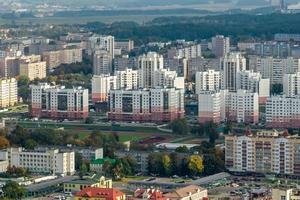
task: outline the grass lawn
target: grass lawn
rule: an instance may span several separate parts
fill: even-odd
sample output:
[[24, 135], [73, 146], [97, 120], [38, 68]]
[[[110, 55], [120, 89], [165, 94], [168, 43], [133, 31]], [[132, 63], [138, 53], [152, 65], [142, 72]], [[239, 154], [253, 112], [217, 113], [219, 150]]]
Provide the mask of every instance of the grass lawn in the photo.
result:
[[[140, 133], [139, 134], [133, 133], [118, 133], [119, 135], [120, 142], [133, 141], [138, 141], [143, 139], [149, 136], [145, 135], [144, 135]], [[77, 133], [78, 135], [80, 140], [83, 140], [90, 135], [92, 131], [89, 131], [81, 130]], [[69, 131], [69, 133], [73, 133], [75, 132]], [[104, 132], [104, 134], [107, 133], [109, 132]]]
[[120, 142], [133, 141], [138, 141], [143, 139], [147, 137], [146, 136], [131, 134], [120, 134], [119, 137]]

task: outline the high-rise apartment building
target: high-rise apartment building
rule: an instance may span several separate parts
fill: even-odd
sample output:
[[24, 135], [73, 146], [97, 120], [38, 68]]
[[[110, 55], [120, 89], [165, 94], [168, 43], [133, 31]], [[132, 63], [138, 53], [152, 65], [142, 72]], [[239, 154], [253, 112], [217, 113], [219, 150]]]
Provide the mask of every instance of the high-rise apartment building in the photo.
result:
[[240, 71], [246, 70], [246, 61], [245, 57], [242, 56], [241, 53], [232, 53], [225, 55], [225, 57], [221, 59], [222, 79], [222, 88], [225, 89], [230, 90], [228, 91], [232, 92], [237, 90], [237, 76]]
[[104, 50], [97, 50], [94, 52], [93, 59], [93, 73], [94, 75], [111, 74], [113, 70], [112, 69], [112, 58], [111, 54]]
[[267, 99], [266, 108], [266, 127], [273, 128], [300, 128], [300, 97], [299, 95], [297, 96], [290, 97], [284, 96], [272, 96]]
[[298, 73], [290, 74], [285, 74], [283, 78], [283, 93], [287, 96], [293, 96], [300, 95], [300, 72], [296, 72]]
[[199, 121], [202, 125], [203, 124], [207, 122], [213, 122], [219, 124], [223, 120], [221, 114], [225, 112], [224, 107], [225, 104], [224, 99], [223, 93], [219, 92], [221, 91], [216, 91], [200, 90], [198, 94], [198, 111]]
[[140, 79], [142, 88], [149, 88], [154, 87], [154, 80], [155, 74], [154, 76], [155, 71], [160, 70], [158, 69], [163, 69], [164, 64], [163, 57], [160, 55], [154, 52], [150, 52], [145, 55], [140, 56], [139, 59], [139, 68], [141, 76]]
[[212, 52], [215, 56], [219, 57], [223, 57], [229, 53], [230, 51], [230, 41], [229, 37], [225, 37], [222, 35], [218, 35], [212, 38]]
[[206, 71], [200, 72], [196, 72], [195, 85], [195, 90], [196, 94], [200, 94], [201, 91], [219, 91], [221, 88], [221, 76], [219, 71], [212, 70], [208, 70]]
[[82, 49], [80, 48], [75, 47], [75, 48], [70, 47], [70, 48], [63, 49], [51, 51], [46, 51], [42, 53], [42, 60], [46, 62], [47, 66], [47, 69], [50, 70], [54, 69], [57, 67], [62, 64], [70, 64], [75, 63], [82, 62]]
[[110, 90], [109, 95], [109, 114], [108, 112], [109, 119], [116, 121], [128, 121], [159, 122], [166, 122], [171, 121], [175, 119], [184, 117], [184, 94], [183, 90], [179, 89], [171, 88], [154, 88], [156, 89], [145, 90]]
[[41, 62], [41, 56], [39, 55], [32, 55], [28, 56], [12, 56], [14, 57], [8, 56], [0, 58], [0, 77], [15, 77], [20, 75], [20, 64], [23, 63], [28, 63]]
[[30, 112], [32, 117], [37, 117], [57, 119], [68, 119], [72, 120], [79, 119], [87, 119], [89, 111], [88, 104], [88, 90], [80, 87], [76, 88], [68, 89], [63, 86], [50, 85], [46, 83], [41, 83], [37, 85], [31, 85], [31, 99]]
[[273, 174], [300, 175], [300, 141], [299, 137], [294, 136], [290, 136], [286, 133], [279, 133], [275, 131], [263, 131], [255, 133], [249, 133], [244, 136], [225, 136], [225, 165], [228, 170], [235, 172], [253, 172], [266, 174], [267, 173]]
[[271, 85], [276, 84], [283, 84], [283, 78], [284, 74], [289, 74], [298, 72], [300, 68], [300, 59], [296, 59], [291, 57], [286, 58], [282, 58], [264, 57], [266, 58], [259, 57], [256, 61], [257, 71], [261, 73], [262, 74], [262, 78], [268, 78], [270, 79], [270, 83]]
[[0, 82], [0, 108], [4, 108], [15, 105], [18, 101], [18, 93], [17, 82], [15, 78], [12, 78], [8, 79], [1, 79]]
[[247, 90], [254, 93], [258, 93], [259, 97], [259, 103], [261, 104], [265, 104], [267, 99], [270, 95], [270, 80], [268, 79], [263, 79], [260, 73], [246, 70], [247, 71], [242, 71], [238, 72], [237, 77], [237, 89]]
[[165, 69], [160, 69], [154, 72], [154, 81], [153, 86], [156, 87], [164, 87], [171, 88], [184, 89], [184, 77], [178, 77], [176, 71], [172, 71]]
[[138, 70], [127, 69], [123, 71], [116, 71], [115, 74], [116, 78], [117, 76], [116, 83], [116, 88], [119, 89], [127, 89], [131, 90], [134, 89], [138, 89], [139, 85], [139, 75]]
[[104, 75], [94, 75], [92, 79], [92, 100], [94, 103], [99, 102], [107, 102], [108, 100], [108, 94], [111, 89], [117, 89], [117, 80], [116, 82], [117, 77], [115, 76], [106, 75], [102, 74]]
[[259, 117], [259, 111], [258, 94], [254, 93], [244, 90], [238, 90], [235, 92], [229, 92], [226, 90], [222, 90], [218, 91], [201, 91], [198, 96], [198, 102], [199, 108], [198, 115], [200, 123], [204, 123], [210, 121], [217, 123], [219, 123], [222, 121], [231, 121], [241, 123], [258, 123]]
[[33, 62], [26, 62], [28, 61], [20, 63], [20, 65], [19, 72], [21, 76], [26, 76], [31, 80], [38, 79], [42, 79], [46, 77], [46, 63], [45, 61]]
[[90, 37], [89, 37], [88, 41], [88, 45], [89, 55], [90, 55], [96, 50], [103, 50], [110, 54], [113, 59], [115, 55], [114, 53], [115, 45], [115, 41], [114, 36], [108, 36], [94, 35]]

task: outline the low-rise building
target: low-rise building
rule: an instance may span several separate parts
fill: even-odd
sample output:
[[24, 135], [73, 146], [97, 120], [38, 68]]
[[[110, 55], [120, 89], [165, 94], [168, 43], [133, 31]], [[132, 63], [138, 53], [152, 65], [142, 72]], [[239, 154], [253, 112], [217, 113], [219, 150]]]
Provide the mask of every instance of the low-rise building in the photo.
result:
[[135, 159], [136, 163], [136, 171], [145, 174], [149, 173], [148, 172], [148, 160], [149, 152], [141, 151], [115, 151], [115, 155], [120, 158], [128, 156], [134, 159]]
[[63, 183], [64, 192], [69, 192], [74, 193], [79, 192], [84, 189], [93, 187], [94, 188], [112, 188], [112, 180], [110, 179], [104, 179], [106, 178], [102, 176], [99, 180], [96, 180], [88, 178], [82, 179], [78, 179], [66, 182]]
[[103, 148], [84, 147], [63, 146], [39, 146], [35, 148], [35, 150], [40, 151], [46, 151], [54, 148], [59, 149], [60, 149], [61, 152], [66, 152], [73, 151], [76, 153], [80, 154], [84, 160], [91, 161], [89, 160], [102, 159], [103, 157]]
[[109, 164], [113, 164], [117, 161], [114, 159], [106, 158], [102, 158], [100, 159], [96, 159], [91, 161], [90, 164], [90, 171], [100, 173], [98, 174], [102, 174], [103, 172], [103, 166], [107, 161]]
[[272, 200], [296, 200], [300, 199], [300, 190], [298, 188], [284, 187], [282, 188], [273, 188], [272, 191]]
[[73, 175], [75, 172], [75, 152], [61, 152], [57, 149], [54, 149], [46, 151], [33, 151], [25, 150], [21, 148], [9, 148], [0, 152], [0, 157], [5, 158], [4, 160], [8, 161], [9, 165], [12, 166], [21, 167], [27, 169], [31, 172], [35, 173], [48, 174], [56, 174]]
[[86, 188], [82, 190], [74, 195], [74, 200], [83, 200], [81, 199], [90, 200], [99, 200], [97, 199], [106, 200], [124, 200], [126, 199], [126, 195], [124, 193], [117, 189], [113, 188], [97, 188], [89, 187], [91, 188]]
[[208, 199], [208, 193], [207, 189], [202, 188], [196, 185], [190, 185], [185, 187], [177, 189], [175, 191], [164, 194], [164, 198], [165, 197], [170, 200], [201, 200]]

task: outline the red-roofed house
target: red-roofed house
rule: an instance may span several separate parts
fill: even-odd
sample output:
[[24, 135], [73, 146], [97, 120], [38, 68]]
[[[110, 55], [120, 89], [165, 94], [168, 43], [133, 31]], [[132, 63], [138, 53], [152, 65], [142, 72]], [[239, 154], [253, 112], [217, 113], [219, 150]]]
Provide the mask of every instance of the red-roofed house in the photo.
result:
[[74, 199], [75, 200], [100, 200], [98, 199], [105, 200], [125, 200], [126, 198], [125, 194], [121, 191], [117, 189], [113, 188], [86, 188], [75, 194]]
[[160, 190], [154, 189], [137, 189], [134, 194], [134, 195], [133, 199], [138, 200], [167, 200], [167, 198], [163, 196], [163, 194]]

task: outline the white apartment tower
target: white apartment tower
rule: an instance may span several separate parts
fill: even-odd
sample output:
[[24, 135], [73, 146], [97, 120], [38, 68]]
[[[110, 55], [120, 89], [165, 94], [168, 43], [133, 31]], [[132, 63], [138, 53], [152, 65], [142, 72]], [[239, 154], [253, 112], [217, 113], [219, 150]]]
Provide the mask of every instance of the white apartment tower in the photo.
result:
[[258, 93], [254, 93], [244, 90], [239, 90], [236, 92], [228, 92], [228, 90], [221, 90], [219, 91], [200, 91], [198, 97], [199, 113], [198, 111], [199, 122], [204, 123], [210, 121], [212, 121], [216, 123], [220, 123], [222, 121], [230, 121], [248, 123], [258, 123], [259, 115]]
[[295, 96], [289, 97], [282, 95], [284, 96], [274, 96], [270, 97], [267, 99], [266, 108], [266, 127], [273, 128], [300, 128], [300, 96]]
[[230, 41], [229, 37], [225, 37], [222, 35], [218, 35], [212, 38], [212, 51], [215, 56], [219, 57], [223, 57], [229, 53], [230, 51]]
[[300, 72], [296, 72], [298, 73], [290, 74], [285, 74], [283, 78], [283, 93], [287, 96], [293, 96], [300, 95]]
[[195, 88], [196, 94], [200, 94], [201, 91], [217, 91], [221, 89], [221, 76], [219, 71], [212, 70], [208, 70], [204, 72], [196, 72]]
[[264, 104], [269, 96], [270, 96], [270, 80], [268, 79], [263, 79], [260, 73], [246, 70], [244, 71], [238, 72], [237, 77], [237, 89], [247, 90], [254, 93], [258, 93], [259, 97], [259, 102], [260, 104]]
[[18, 101], [18, 97], [17, 82], [15, 78], [12, 78], [8, 79], [1, 79], [0, 82], [0, 108], [4, 108], [15, 105]]
[[209, 91], [201, 90], [203, 91], [199, 91], [198, 96], [198, 109], [199, 123], [203, 124], [210, 121], [219, 124], [223, 120], [221, 115], [223, 114], [224, 115], [225, 110], [223, 109], [225, 104], [224, 99], [224, 97], [220, 91]]
[[178, 77], [176, 71], [171, 71], [167, 69], [160, 69], [154, 72], [154, 84], [153, 82], [154, 87], [164, 87], [171, 88], [184, 89], [184, 77]]
[[94, 103], [99, 102], [107, 102], [108, 100], [108, 94], [111, 89], [116, 89], [117, 87], [117, 76], [113, 76], [107, 75], [101, 74], [103, 75], [94, 75], [92, 78], [92, 100]]
[[119, 89], [137, 89], [139, 86], [139, 75], [137, 70], [127, 69], [123, 70], [125, 71], [116, 71], [115, 73], [116, 79], [116, 88]]
[[164, 64], [163, 57], [160, 55], [154, 52], [150, 52], [145, 55], [139, 57], [138, 61], [139, 65], [140, 75], [141, 87], [144, 88], [150, 88], [154, 86], [154, 80], [155, 74], [154, 76], [155, 71], [160, 70], [158, 69], [163, 69]]
[[230, 90], [228, 91], [232, 92], [237, 90], [237, 76], [240, 71], [246, 70], [246, 61], [245, 57], [242, 56], [241, 53], [230, 53], [225, 56], [225, 57], [221, 59], [222, 79], [223, 79], [222, 88], [225, 89]]

